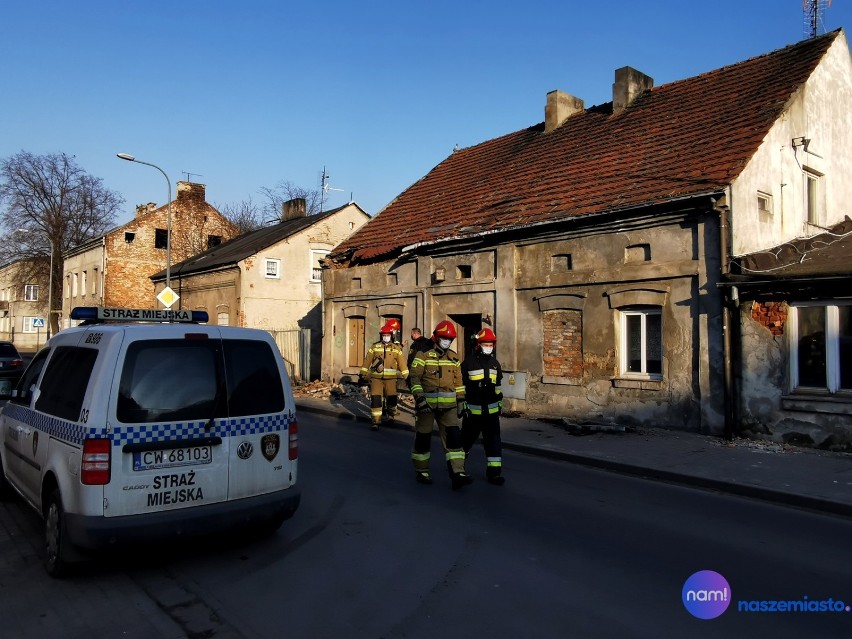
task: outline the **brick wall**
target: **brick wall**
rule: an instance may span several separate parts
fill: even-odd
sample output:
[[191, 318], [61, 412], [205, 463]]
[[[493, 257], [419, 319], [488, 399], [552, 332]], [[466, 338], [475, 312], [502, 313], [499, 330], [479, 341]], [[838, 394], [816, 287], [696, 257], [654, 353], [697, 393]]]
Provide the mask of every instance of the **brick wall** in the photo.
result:
[[784, 324], [786, 323], [788, 311], [786, 303], [782, 302], [754, 302], [752, 308], [751, 316], [754, 321], [768, 329], [775, 336], [783, 335]]
[[542, 316], [543, 328], [543, 353], [544, 375], [565, 378], [581, 381], [583, 373], [582, 333], [582, 316], [580, 311], [572, 310], [555, 310], [544, 312]]

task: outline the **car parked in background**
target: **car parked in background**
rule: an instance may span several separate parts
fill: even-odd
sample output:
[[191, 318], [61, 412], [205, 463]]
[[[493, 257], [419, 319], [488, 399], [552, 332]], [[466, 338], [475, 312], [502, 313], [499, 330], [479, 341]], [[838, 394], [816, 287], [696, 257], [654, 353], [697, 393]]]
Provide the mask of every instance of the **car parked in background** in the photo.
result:
[[25, 368], [24, 360], [12, 342], [6, 341], [0, 341], [0, 391], [10, 389], [15, 386], [18, 380], [22, 375]]

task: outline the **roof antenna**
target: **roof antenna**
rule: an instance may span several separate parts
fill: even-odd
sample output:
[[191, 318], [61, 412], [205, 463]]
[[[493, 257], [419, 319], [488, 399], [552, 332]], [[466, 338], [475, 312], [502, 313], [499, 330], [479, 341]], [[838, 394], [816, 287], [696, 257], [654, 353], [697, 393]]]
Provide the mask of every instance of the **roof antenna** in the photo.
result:
[[825, 34], [825, 26], [823, 20], [824, 13], [831, 4], [832, 0], [803, 0], [802, 4], [804, 13], [804, 31], [806, 38], [813, 38], [820, 34], [820, 29]]
[[321, 179], [321, 188], [320, 213], [322, 213], [324, 209], [325, 196], [328, 191], [343, 191], [343, 189], [336, 188], [330, 187], [327, 181], [330, 176], [327, 173], [325, 165], [323, 168]]
[[180, 172], [186, 175], [186, 181], [188, 182], [192, 182], [192, 176], [200, 177], [204, 177], [203, 176], [202, 174], [191, 173], [186, 171], [182, 171]]

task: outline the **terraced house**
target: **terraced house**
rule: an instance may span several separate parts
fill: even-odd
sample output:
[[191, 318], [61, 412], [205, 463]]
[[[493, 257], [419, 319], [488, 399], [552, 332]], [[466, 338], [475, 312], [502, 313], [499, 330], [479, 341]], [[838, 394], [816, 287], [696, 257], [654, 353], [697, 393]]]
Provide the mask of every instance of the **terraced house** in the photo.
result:
[[[325, 261], [323, 376], [331, 380], [355, 375], [367, 344], [389, 317], [401, 320], [404, 336], [413, 325], [430, 329], [443, 318], [457, 323], [461, 355], [470, 349], [469, 335], [487, 325], [498, 334], [497, 353], [507, 373], [504, 389], [510, 407], [535, 415], [730, 434], [747, 425], [777, 438], [807, 430], [814, 443], [852, 441], [850, 381], [839, 364], [835, 385], [801, 372], [801, 346], [790, 335], [795, 320], [811, 334], [810, 311], [800, 311], [800, 302], [827, 308], [822, 327], [830, 332], [831, 362], [850, 357], [841, 337], [849, 338], [849, 288], [825, 289], [816, 300], [801, 279], [797, 289], [776, 289], [759, 277], [774, 295], [741, 297], [742, 281], [755, 275], [749, 256], [829, 232], [843, 222], [852, 198], [852, 66], [846, 35], [840, 30], [681, 81], [655, 86], [651, 77], [629, 67], [616, 70], [611, 103], [587, 107], [581, 99], [557, 90], [546, 95], [544, 122], [454, 152], [331, 252]], [[781, 307], [784, 319], [766, 321]], [[751, 367], [773, 369], [758, 375]]]

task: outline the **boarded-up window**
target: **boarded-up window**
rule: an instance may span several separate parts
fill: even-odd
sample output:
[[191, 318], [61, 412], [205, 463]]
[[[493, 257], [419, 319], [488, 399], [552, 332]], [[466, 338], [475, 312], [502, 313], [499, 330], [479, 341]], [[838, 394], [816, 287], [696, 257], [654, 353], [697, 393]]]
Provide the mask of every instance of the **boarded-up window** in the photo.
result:
[[577, 310], [553, 310], [542, 313], [543, 337], [543, 353], [544, 375], [554, 377], [564, 378], [573, 383], [581, 383], [583, 372], [582, 326], [582, 313]]

